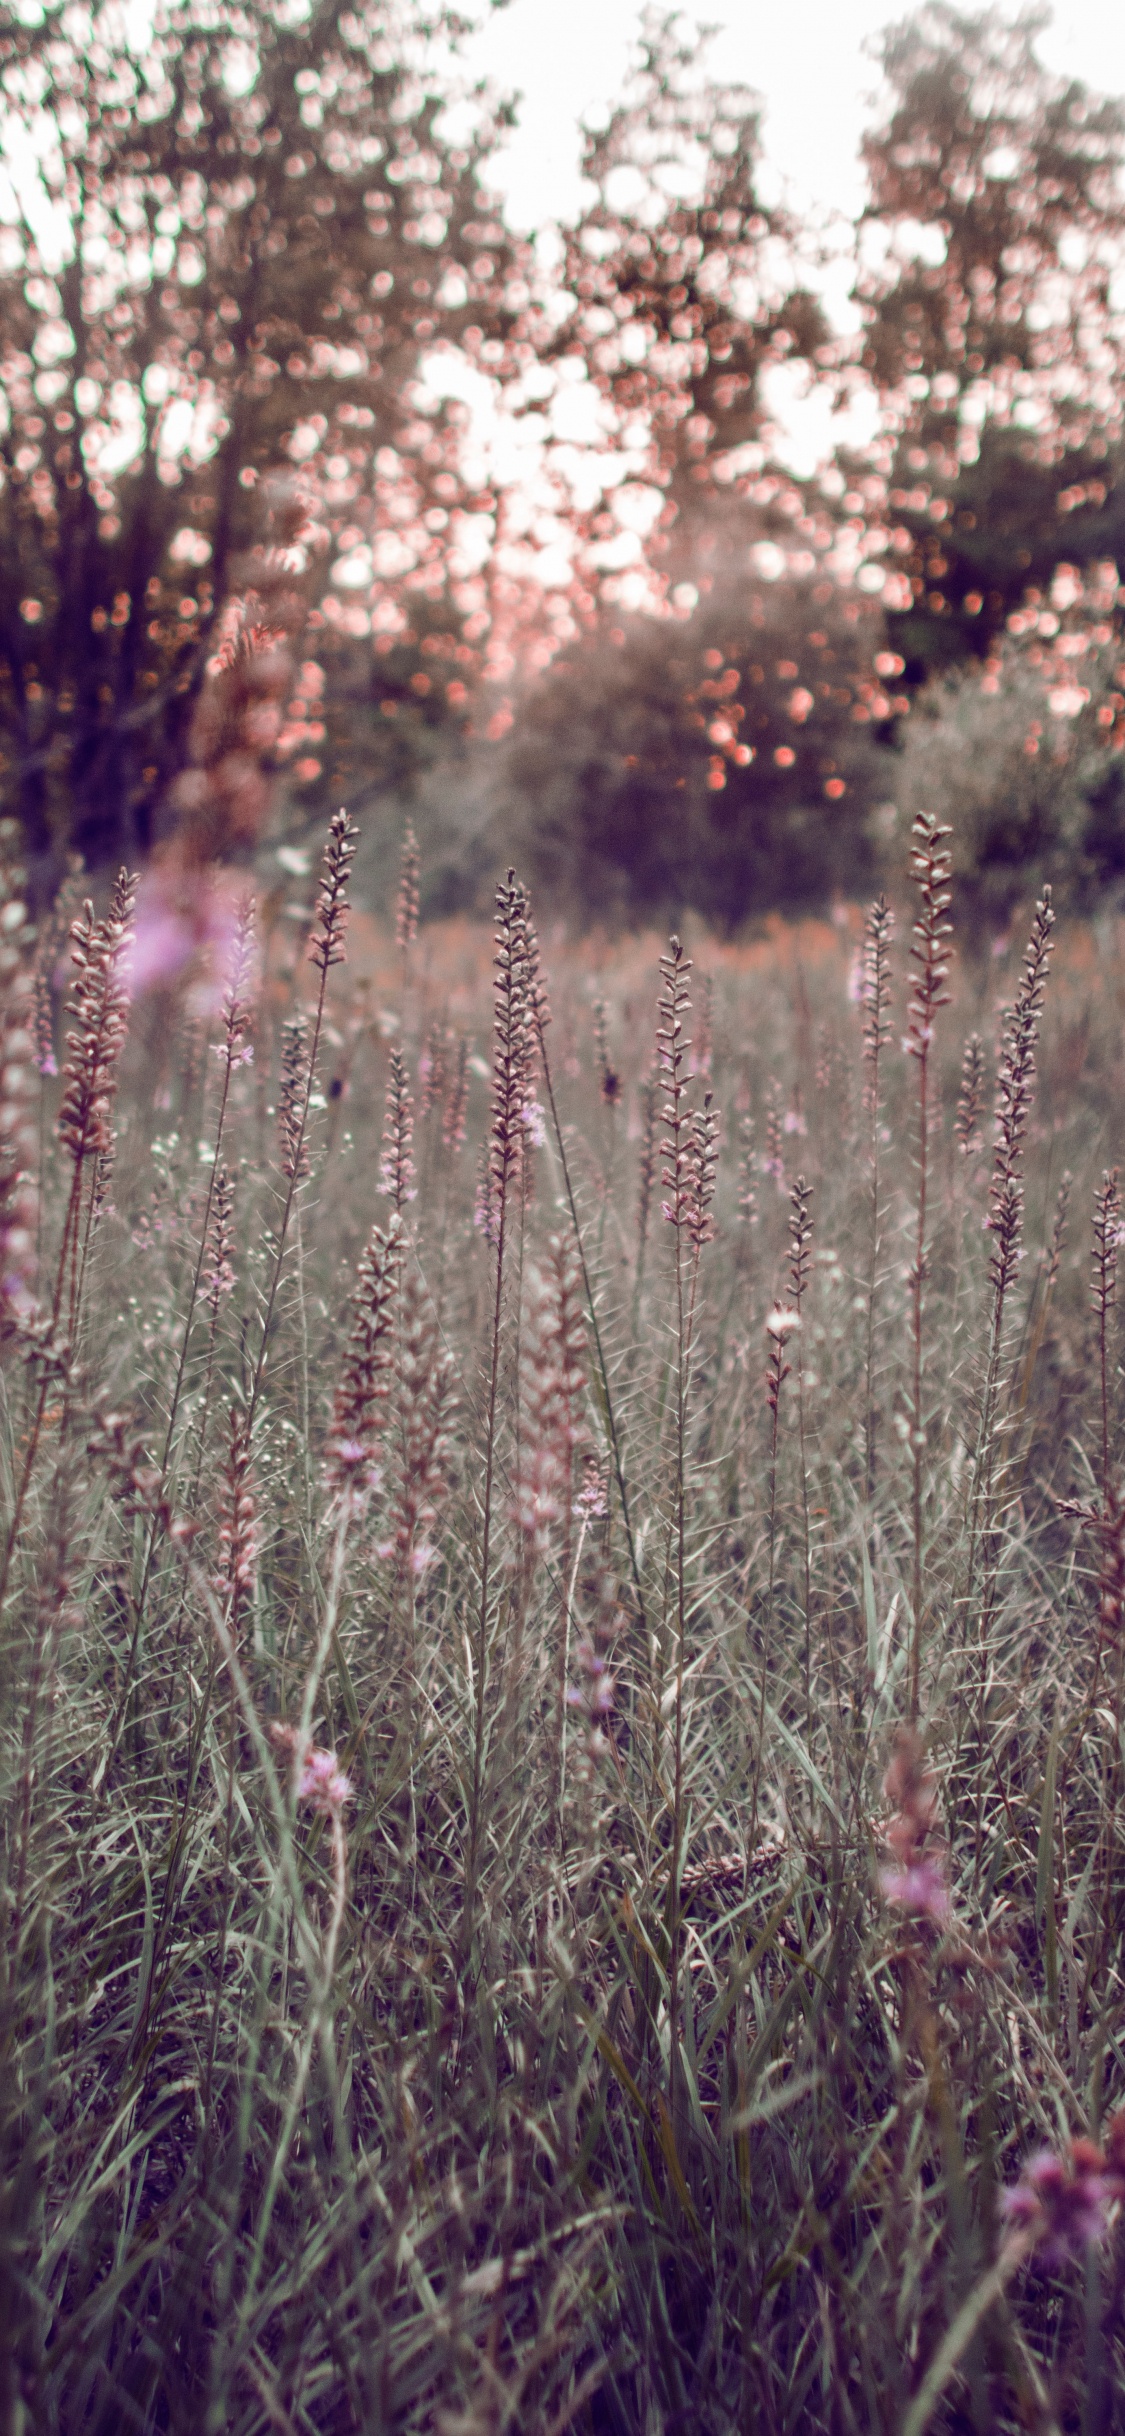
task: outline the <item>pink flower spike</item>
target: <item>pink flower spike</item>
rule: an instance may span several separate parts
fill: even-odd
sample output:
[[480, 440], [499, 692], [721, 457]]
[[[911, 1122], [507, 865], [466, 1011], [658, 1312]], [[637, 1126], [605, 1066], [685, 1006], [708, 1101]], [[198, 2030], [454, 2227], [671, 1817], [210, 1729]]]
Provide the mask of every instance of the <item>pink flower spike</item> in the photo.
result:
[[879, 1881], [884, 1900], [914, 1917], [926, 1917], [939, 1924], [948, 1919], [950, 1912], [950, 1897], [940, 1866], [933, 1859], [921, 1859], [902, 1869], [880, 1871]]
[[1090, 2140], [1071, 2140], [1065, 2157], [1045, 2148], [1029, 2159], [1017, 2183], [1000, 2194], [1001, 2214], [1012, 2228], [1030, 2233], [1046, 2264], [1058, 2265], [1081, 2256], [1084, 2250], [1103, 2239], [1106, 2232], [1106, 2207], [1116, 2188], [1113, 2176], [1107, 2175], [1103, 2156]]
[[335, 1753], [314, 1747], [306, 1756], [297, 1783], [297, 1800], [309, 1803], [317, 1812], [337, 1816], [351, 1798], [353, 1789], [350, 1780], [339, 1769]]

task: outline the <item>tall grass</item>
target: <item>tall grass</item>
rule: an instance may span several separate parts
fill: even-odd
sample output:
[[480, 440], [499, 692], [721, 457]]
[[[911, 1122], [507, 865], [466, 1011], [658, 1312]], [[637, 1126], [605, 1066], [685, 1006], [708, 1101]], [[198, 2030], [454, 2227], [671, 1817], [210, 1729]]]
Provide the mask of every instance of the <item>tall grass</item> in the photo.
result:
[[389, 2431], [854, 2436], [1123, 2427], [1125, 1505], [1116, 1284], [1122, 1067], [1117, 950], [1064, 932], [1046, 980], [1049, 908], [1034, 918], [1028, 962], [991, 1008], [949, 941], [941, 825], [918, 831], [913, 960], [896, 956], [888, 907], [754, 951], [627, 942], [615, 957], [539, 945], [519, 880], [501, 886], [494, 951], [417, 932], [417, 858], [407, 839], [396, 922], [347, 959], [350, 827], [334, 823], [306, 959], [242, 913], [228, 971], [127, 1011], [129, 887], [79, 919], [64, 1006], [55, 923], [38, 953], [10, 871], [0, 935], [3, 1308], [3, 1978], [0, 1987], [0, 2423], [53, 2436]]

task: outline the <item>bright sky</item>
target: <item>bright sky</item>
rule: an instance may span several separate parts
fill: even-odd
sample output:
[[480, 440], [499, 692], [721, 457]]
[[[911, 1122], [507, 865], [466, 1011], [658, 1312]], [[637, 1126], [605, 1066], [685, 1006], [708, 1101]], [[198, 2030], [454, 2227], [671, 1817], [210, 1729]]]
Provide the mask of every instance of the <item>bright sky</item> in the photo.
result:
[[[696, 13], [720, 29], [711, 54], [713, 75], [750, 85], [763, 96], [766, 157], [788, 200], [798, 209], [854, 216], [863, 198], [857, 147], [879, 76], [866, 46], [884, 25], [908, 12], [904, 0], [706, 0]], [[579, 120], [621, 91], [639, 21], [635, 0], [506, 0], [468, 46], [471, 64], [499, 86], [522, 94], [518, 125], [493, 171], [513, 224], [528, 230], [575, 209], [581, 196]], [[1119, 0], [1061, 0], [1038, 48], [1047, 65], [1105, 91], [1125, 94], [1125, 9]], [[784, 450], [798, 470], [810, 470], [831, 447], [832, 428], [824, 398], [799, 400], [789, 392], [771, 401], [789, 436]], [[844, 275], [829, 285], [829, 301], [841, 311], [848, 281]]]

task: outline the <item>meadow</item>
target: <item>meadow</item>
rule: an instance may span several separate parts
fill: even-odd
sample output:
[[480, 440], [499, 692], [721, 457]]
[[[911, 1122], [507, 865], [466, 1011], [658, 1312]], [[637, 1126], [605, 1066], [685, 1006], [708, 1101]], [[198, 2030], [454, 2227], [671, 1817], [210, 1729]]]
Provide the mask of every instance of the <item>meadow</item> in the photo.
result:
[[1057, 927], [1047, 897], [990, 953], [957, 949], [942, 827], [921, 813], [893, 897], [751, 942], [542, 939], [518, 878], [500, 883], [494, 928], [418, 923], [418, 865], [408, 836], [386, 919], [348, 914], [351, 825], [332, 823], [314, 903], [227, 899], [206, 967], [145, 991], [147, 901], [126, 877], [85, 910], [77, 877], [36, 937], [10, 866], [0, 927], [3, 1033], [3, 1979], [0, 2000], [0, 2417], [14, 2436], [335, 2436], [433, 2430], [433, 2436], [886, 2436], [1125, 2427], [1125, 1745], [1125, 1510], [1119, 1310], [1123, 948], [1119, 925]]

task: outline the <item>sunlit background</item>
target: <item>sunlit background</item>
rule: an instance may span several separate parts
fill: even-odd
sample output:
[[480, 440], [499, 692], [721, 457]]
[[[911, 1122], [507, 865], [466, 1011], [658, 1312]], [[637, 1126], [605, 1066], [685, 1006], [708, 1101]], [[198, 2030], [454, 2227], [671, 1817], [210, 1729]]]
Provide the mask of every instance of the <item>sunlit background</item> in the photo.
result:
[[[719, 1], [688, 15], [717, 29], [708, 62], [717, 78], [750, 85], [762, 98], [766, 172], [760, 184], [823, 232], [831, 258], [819, 268], [818, 281], [840, 329], [856, 327], [850, 300], [852, 226], [865, 198], [859, 143], [881, 86], [875, 48], [881, 31], [906, 11], [872, 0]], [[597, 124], [624, 85], [642, 19], [634, 0], [507, 0], [468, 42], [466, 56], [483, 74], [517, 96], [517, 124], [495, 159], [493, 177], [513, 227], [532, 232], [574, 212], [581, 202], [581, 123]], [[1052, 11], [1036, 45], [1046, 65], [1109, 94], [1125, 91], [1125, 10], [1108, 0], [1075, 0]], [[840, 425], [824, 392], [813, 393], [801, 375], [774, 376], [771, 401], [778, 416], [778, 454], [800, 472], [810, 472], [842, 436], [866, 437], [862, 410]]]

